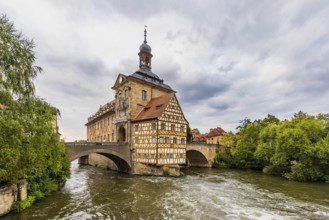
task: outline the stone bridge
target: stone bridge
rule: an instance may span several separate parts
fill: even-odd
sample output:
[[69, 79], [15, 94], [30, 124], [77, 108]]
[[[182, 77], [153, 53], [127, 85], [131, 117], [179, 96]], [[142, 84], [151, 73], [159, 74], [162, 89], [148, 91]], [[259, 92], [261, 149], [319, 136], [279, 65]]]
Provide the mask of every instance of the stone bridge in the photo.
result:
[[189, 166], [204, 167], [211, 167], [213, 164], [217, 152], [221, 147], [220, 145], [214, 144], [194, 143], [188, 143], [187, 146], [187, 150], [186, 155], [187, 159], [187, 163]]
[[[124, 172], [131, 173], [133, 164], [132, 163], [131, 153], [129, 144], [124, 142], [115, 143], [111, 142], [102, 142], [104, 143], [96, 142], [67, 142], [65, 143], [67, 150], [67, 155], [70, 161], [74, 160], [79, 159], [79, 164], [89, 164], [89, 154], [94, 153], [100, 154], [108, 158], [113, 161], [118, 168], [119, 171]], [[217, 145], [198, 143], [188, 143], [186, 152], [187, 162], [188, 166], [205, 167], [210, 167], [212, 166], [218, 150], [222, 146]]]
[[88, 164], [88, 155], [92, 153], [97, 153], [102, 155], [112, 160], [117, 166], [119, 171], [126, 172], [130, 172], [132, 167], [131, 160], [130, 148], [128, 144], [124, 142], [114, 143], [106, 142], [102, 143], [96, 142], [67, 142], [65, 143], [67, 150], [67, 155], [70, 161], [77, 159], [79, 159], [79, 164]]

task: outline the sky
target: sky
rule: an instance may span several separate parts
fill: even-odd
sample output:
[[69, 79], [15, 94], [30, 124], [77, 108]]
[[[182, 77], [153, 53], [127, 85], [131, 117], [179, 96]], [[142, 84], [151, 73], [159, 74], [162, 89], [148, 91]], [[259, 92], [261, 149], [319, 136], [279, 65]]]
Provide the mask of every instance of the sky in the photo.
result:
[[300, 110], [312, 115], [329, 112], [329, 0], [230, 0], [171, 0], [163, 1], [139, 0], [116, 1], [100, 0], [53, 0], [0, 0], [0, 14], [5, 14], [25, 36], [35, 42], [36, 64], [44, 69], [35, 82], [37, 95], [43, 98], [62, 112], [59, 121], [60, 136], [67, 141], [86, 139], [86, 123], [89, 116], [95, 113], [100, 106], [114, 99], [114, 90], [111, 89], [119, 73], [127, 75], [133, 74], [139, 67], [139, 46], [143, 43], [144, 26], [147, 25], [148, 43], [152, 48], [152, 70], [177, 92], [177, 96], [184, 113], [192, 128], [197, 128], [203, 133], [214, 127], [222, 127], [225, 131], [233, 131], [246, 116], [252, 120], [261, 119], [271, 114], [282, 120], [289, 119]]

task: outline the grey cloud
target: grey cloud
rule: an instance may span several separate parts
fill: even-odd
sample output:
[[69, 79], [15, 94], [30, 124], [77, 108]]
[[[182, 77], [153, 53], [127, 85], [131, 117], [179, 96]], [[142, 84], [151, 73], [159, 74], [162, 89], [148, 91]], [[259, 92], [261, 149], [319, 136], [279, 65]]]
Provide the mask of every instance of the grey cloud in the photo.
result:
[[218, 68], [219, 72], [223, 72], [226, 73], [232, 70], [233, 70], [234, 66], [238, 63], [234, 62], [229, 63], [228, 65], [224, 66], [222, 66]]
[[52, 57], [47, 57], [47, 62], [51, 65], [57, 68], [61, 69], [66, 72], [69, 70], [71, 70], [78, 75], [82, 76], [83, 77], [92, 77], [90, 78], [103, 76], [109, 74], [108, 70], [102, 60], [95, 58], [74, 58], [62, 57], [50, 56]]
[[180, 83], [178, 84], [179, 90], [185, 95], [182, 95], [182, 102], [190, 103], [194, 103], [195, 104], [202, 101], [205, 101], [217, 95], [225, 93], [230, 87], [229, 83], [222, 82], [218, 80], [214, 80], [212, 81], [201, 77], [192, 82], [186, 82]]
[[92, 97], [97, 98], [100, 94], [89, 88], [85, 86], [81, 85], [77, 83], [71, 82], [61, 82], [57, 81], [59, 82], [54, 82], [48, 86], [51, 86], [49, 87], [60, 92], [66, 95], [66, 99], [67, 98], [70, 96], [72, 96], [84, 98], [88, 98]]

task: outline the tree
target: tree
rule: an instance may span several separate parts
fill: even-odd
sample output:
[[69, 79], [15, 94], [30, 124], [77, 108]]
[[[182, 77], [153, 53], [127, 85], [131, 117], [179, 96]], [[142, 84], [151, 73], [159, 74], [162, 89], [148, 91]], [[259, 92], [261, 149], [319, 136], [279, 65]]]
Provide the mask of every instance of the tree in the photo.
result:
[[225, 165], [235, 168], [242, 168], [261, 169], [264, 173], [282, 176], [290, 180], [303, 181], [324, 181], [329, 182], [329, 114], [320, 114], [315, 117], [307, 114], [300, 111], [294, 115], [290, 121], [286, 120], [281, 122], [273, 115], [269, 115], [265, 118], [251, 123], [250, 119], [246, 118], [240, 122], [239, 130], [236, 134], [229, 137], [231, 146], [230, 151], [219, 151], [216, 159], [216, 165], [221, 166]]
[[191, 142], [192, 140], [192, 132], [190, 127], [188, 123], [187, 126], [187, 137], [186, 138], [187, 142]]
[[52, 121], [55, 113], [53, 107], [43, 100], [35, 95], [33, 79], [41, 72], [41, 68], [35, 65], [35, 55], [33, 51], [34, 45], [33, 41], [26, 39], [21, 33], [16, 31], [13, 25], [6, 16], [0, 16], [0, 131], [0, 183], [15, 182], [23, 178], [27, 179], [29, 183], [29, 194], [36, 198], [40, 198], [48, 194], [58, 187], [59, 182], [64, 181], [69, 175], [69, 162], [66, 156], [64, 143], [59, 141], [56, 131], [52, 126]]

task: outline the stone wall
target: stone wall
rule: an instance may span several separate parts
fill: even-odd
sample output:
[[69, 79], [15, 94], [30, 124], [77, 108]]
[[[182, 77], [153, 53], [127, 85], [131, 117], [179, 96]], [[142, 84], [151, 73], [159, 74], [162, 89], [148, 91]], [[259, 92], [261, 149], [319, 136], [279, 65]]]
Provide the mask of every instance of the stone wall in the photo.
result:
[[162, 166], [148, 165], [136, 162], [135, 161], [134, 168], [134, 174], [149, 175], [162, 176], [166, 175], [171, 176], [179, 176], [180, 174], [180, 168], [178, 165], [168, 166]]
[[18, 191], [16, 183], [11, 185], [8, 185], [0, 186], [0, 216], [10, 211], [12, 205], [16, 200], [17, 202], [17, 195]]
[[1, 216], [9, 212], [10, 211], [13, 204], [15, 202], [18, 200], [20, 200], [21, 201], [26, 199], [27, 197], [27, 184], [26, 180], [22, 180], [19, 182], [19, 186], [16, 185], [18, 184], [9, 184], [0, 186], [0, 216]]

